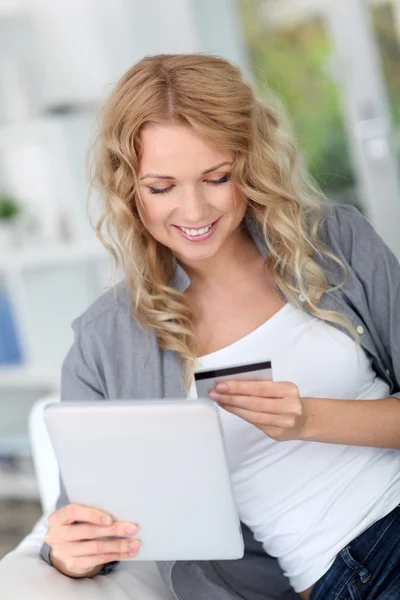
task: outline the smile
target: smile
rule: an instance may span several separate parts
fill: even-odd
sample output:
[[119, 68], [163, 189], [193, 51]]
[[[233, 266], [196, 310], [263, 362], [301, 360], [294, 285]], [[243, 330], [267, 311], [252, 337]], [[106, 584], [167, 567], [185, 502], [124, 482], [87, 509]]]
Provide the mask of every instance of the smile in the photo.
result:
[[181, 230], [188, 235], [193, 237], [195, 236], [204, 234], [208, 232], [212, 226], [213, 222], [207, 226], [199, 229], [189, 229], [182, 227], [180, 227]]
[[213, 234], [217, 226], [220, 218], [205, 227], [197, 229], [185, 228], [180, 226], [174, 225], [172, 226], [187, 240], [194, 242], [201, 242], [206, 240], [210, 238]]

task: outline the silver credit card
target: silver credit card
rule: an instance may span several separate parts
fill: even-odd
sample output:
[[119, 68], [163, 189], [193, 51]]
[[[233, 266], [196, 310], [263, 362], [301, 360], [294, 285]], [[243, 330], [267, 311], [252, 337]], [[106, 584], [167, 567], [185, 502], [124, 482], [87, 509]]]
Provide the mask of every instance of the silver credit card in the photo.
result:
[[211, 369], [195, 370], [194, 374], [195, 382], [198, 398], [208, 398], [209, 391], [215, 387], [220, 382], [226, 380], [245, 380], [249, 381], [266, 380], [273, 381], [272, 372], [272, 365], [271, 361], [262, 361], [264, 362], [235, 365], [217, 369]]

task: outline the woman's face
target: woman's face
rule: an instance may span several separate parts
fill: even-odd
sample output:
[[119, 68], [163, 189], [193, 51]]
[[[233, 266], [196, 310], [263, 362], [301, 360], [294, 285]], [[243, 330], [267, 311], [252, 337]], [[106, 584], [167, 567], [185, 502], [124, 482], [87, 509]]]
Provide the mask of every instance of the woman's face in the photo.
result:
[[234, 185], [229, 179], [233, 158], [231, 154], [215, 147], [201, 137], [188, 126], [171, 124], [160, 125], [152, 124], [146, 126], [141, 133], [142, 151], [139, 173], [139, 191], [141, 200], [138, 204], [139, 215], [150, 234], [161, 243], [170, 248], [174, 255], [184, 263], [190, 265], [198, 261], [209, 259], [219, 252], [238, 227], [244, 216], [246, 209], [246, 202], [239, 197]]

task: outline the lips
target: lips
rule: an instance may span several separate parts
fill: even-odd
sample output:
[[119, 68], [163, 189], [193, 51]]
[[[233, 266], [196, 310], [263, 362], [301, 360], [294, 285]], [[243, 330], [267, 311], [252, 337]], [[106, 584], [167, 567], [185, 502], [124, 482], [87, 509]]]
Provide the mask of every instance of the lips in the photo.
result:
[[194, 229], [187, 227], [178, 227], [187, 235], [194, 237], [198, 235], [202, 235], [208, 231], [210, 230], [213, 225], [213, 223], [209, 223], [211, 224], [204, 226], [206, 227], [201, 227]]
[[176, 225], [176, 227], [178, 227], [181, 229], [185, 229], [189, 231], [191, 230], [198, 231], [209, 227], [213, 225], [216, 221], [209, 223], [208, 224], [201, 227], [188, 227]]
[[[211, 224], [212, 227], [208, 226], [208, 230], [204, 233], [193, 235], [187, 234], [180, 226], [174, 225], [173, 226], [181, 236], [182, 236], [187, 240], [193, 243], [200, 242], [206, 240], [213, 235], [214, 231], [217, 226], [220, 218]], [[199, 229], [204, 229], [203, 227]]]

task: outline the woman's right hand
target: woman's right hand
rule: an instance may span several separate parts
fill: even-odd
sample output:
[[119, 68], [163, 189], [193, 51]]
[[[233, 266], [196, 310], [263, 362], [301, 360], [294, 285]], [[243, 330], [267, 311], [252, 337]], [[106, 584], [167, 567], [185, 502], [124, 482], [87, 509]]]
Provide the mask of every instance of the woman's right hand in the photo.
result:
[[102, 511], [76, 504], [69, 504], [52, 513], [48, 520], [48, 530], [44, 540], [51, 546], [50, 558], [54, 567], [64, 574], [74, 578], [91, 577], [97, 574], [106, 563], [136, 556], [140, 544], [139, 540], [129, 539], [100, 539], [106, 536], [131, 536], [136, 534], [138, 529], [137, 524], [113, 521], [112, 517]]

